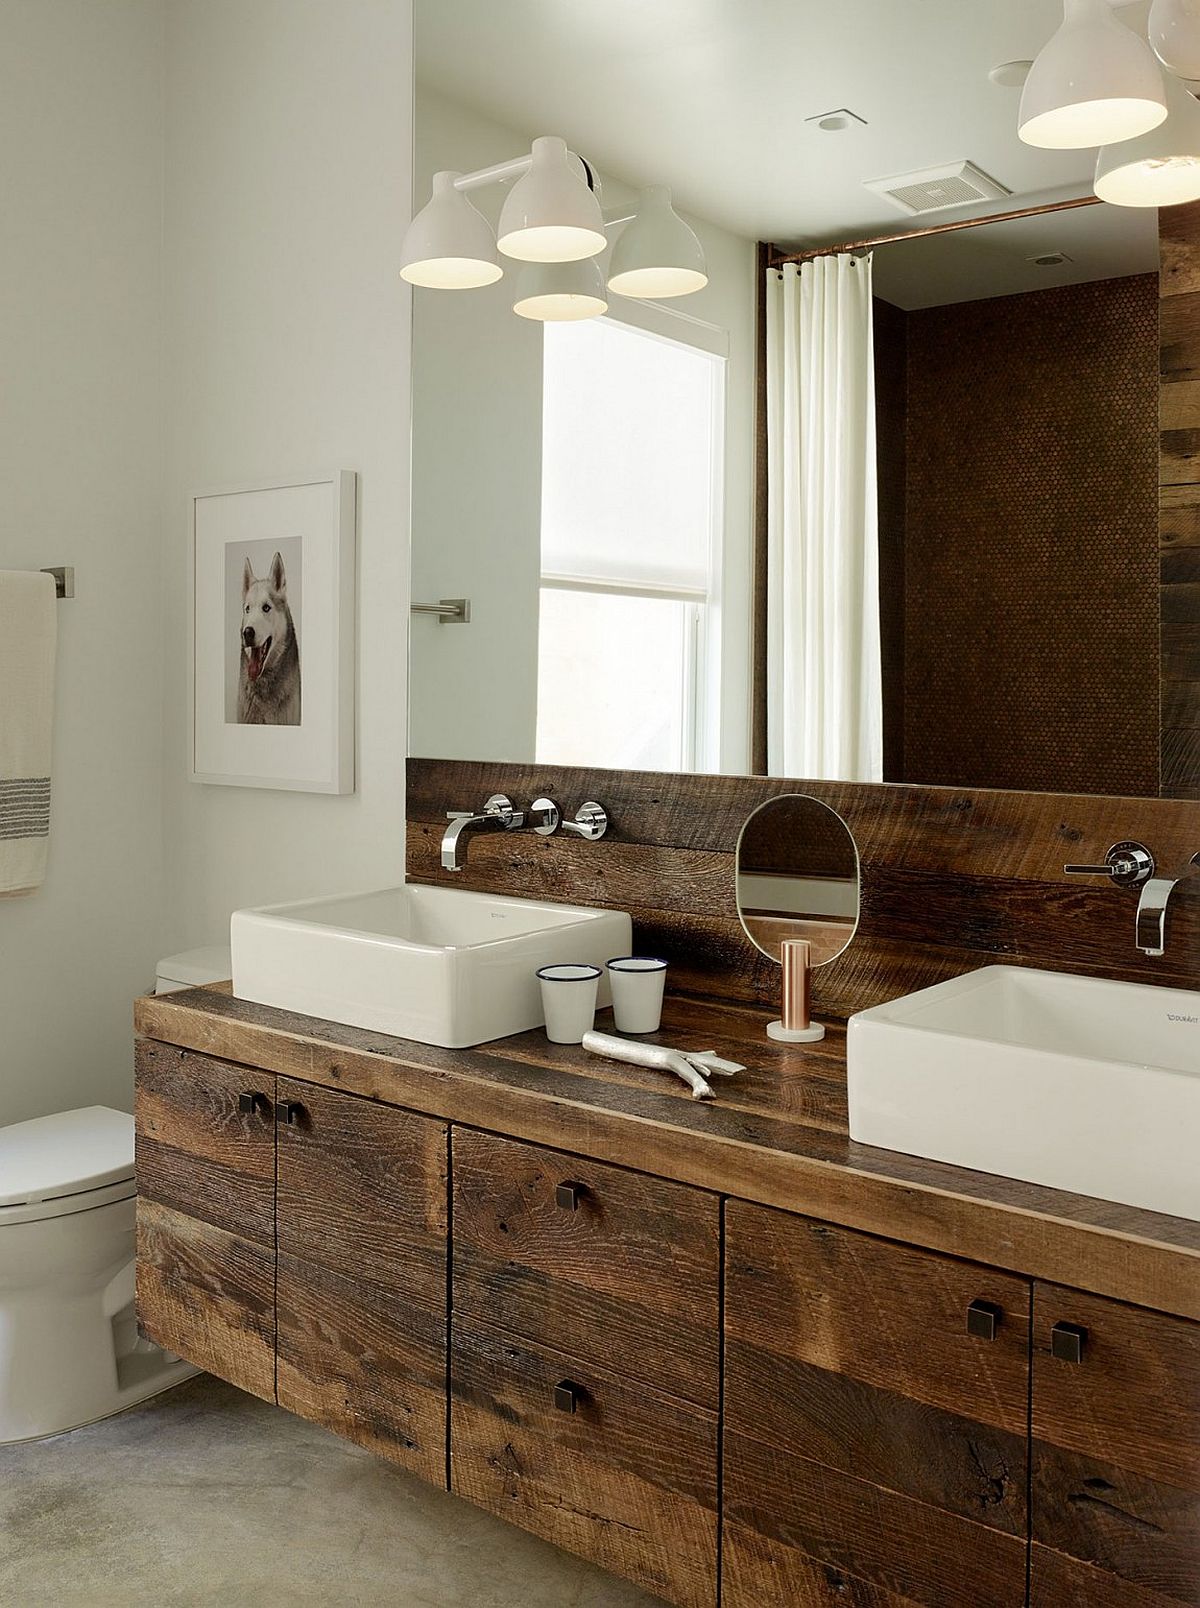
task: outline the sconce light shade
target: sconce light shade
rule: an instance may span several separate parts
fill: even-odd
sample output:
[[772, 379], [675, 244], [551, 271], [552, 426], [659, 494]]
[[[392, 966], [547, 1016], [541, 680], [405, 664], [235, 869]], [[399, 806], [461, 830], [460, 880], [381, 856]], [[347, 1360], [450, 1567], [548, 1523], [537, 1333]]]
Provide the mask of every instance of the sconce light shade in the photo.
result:
[[564, 263], [530, 264], [519, 270], [512, 311], [525, 318], [538, 321], [575, 321], [599, 316], [607, 310], [604, 280], [598, 263], [591, 257]]
[[1149, 42], [1158, 58], [1170, 73], [1186, 80], [1200, 80], [1200, 0], [1154, 0], [1149, 14], [1148, 27]]
[[1035, 59], [1024, 86], [1018, 120], [1018, 135], [1028, 145], [1052, 149], [1075, 149], [1114, 143], [1142, 136], [1166, 118], [1165, 90], [1158, 62], [1146, 42], [1113, 15], [1109, 0], [1064, 0], [1064, 22]]
[[669, 188], [653, 185], [640, 193], [635, 217], [625, 227], [614, 245], [608, 281], [608, 289], [626, 296], [653, 299], [682, 296], [703, 288], [708, 283], [703, 249], [694, 232], [672, 208]]
[[1200, 199], [1200, 105], [1186, 87], [1174, 77], [1167, 80], [1168, 116], [1165, 122], [1139, 138], [1101, 148], [1097, 159], [1095, 193], [1103, 200], [1120, 206], [1149, 207], [1167, 206]]
[[511, 258], [534, 263], [569, 262], [593, 257], [607, 245], [600, 205], [560, 137], [541, 137], [533, 142], [531, 167], [514, 185], [502, 207], [497, 233], [498, 248]]
[[455, 186], [459, 173], [447, 170], [434, 175], [431, 200], [411, 221], [402, 246], [400, 277], [415, 286], [445, 289], [477, 288], [498, 281], [504, 273], [497, 260], [495, 240], [487, 220]]

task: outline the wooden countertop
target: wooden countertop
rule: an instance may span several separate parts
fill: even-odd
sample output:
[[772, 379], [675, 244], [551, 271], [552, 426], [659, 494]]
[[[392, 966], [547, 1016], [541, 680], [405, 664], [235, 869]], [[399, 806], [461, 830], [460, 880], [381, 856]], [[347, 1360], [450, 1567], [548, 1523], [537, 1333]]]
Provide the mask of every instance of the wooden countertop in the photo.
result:
[[134, 1014], [137, 1033], [167, 1043], [768, 1205], [794, 1211], [930, 1249], [1200, 1320], [1200, 1223], [855, 1144], [848, 1135], [844, 1029], [835, 1025], [817, 1046], [783, 1047], [765, 1039], [767, 1013], [744, 1007], [668, 997], [660, 1039], [684, 1048], [712, 1050], [747, 1065], [747, 1072], [718, 1083], [715, 1102], [694, 1102], [682, 1084], [657, 1072], [600, 1060], [577, 1048], [549, 1045], [541, 1029], [467, 1050], [446, 1050], [236, 1000], [224, 986], [138, 1000]]

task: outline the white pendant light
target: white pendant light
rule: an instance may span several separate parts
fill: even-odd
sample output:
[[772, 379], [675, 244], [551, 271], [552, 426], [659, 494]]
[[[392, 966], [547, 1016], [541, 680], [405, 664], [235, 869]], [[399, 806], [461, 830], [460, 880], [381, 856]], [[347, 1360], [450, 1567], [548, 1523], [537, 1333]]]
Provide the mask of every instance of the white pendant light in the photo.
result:
[[531, 167], [514, 185], [502, 208], [497, 233], [498, 248], [513, 259], [537, 263], [568, 262], [593, 257], [607, 245], [600, 205], [569, 153], [564, 139], [544, 136], [533, 141]]
[[626, 225], [613, 248], [608, 284], [610, 290], [626, 296], [650, 299], [682, 296], [702, 289], [708, 281], [703, 250], [697, 236], [672, 208], [670, 190], [663, 186], [651, 186], [640, 193], [635, 217]]
[[1148, 26], [1149, 42], [1162, 64], [1173, 74], [1186, 80], [1200, 80], [1200, 0], [1154, 0], [1149, 15]]
[[608, 309], [604, 281], [599, 265], [593, 257], [562, 263], [530, 263], [518, 272], [512, 311], [525, 318], [542, 322], [576, 321], [599, 316]]
[[444, 170], [434, 176], [431, 200], [411, 221], [402, 248], [400, 276], [408, 282], [421, 287], [445, 289], [477, 288], [498, 281], [504, 273], [498, 262], [494, 237], [486, 219], [454, 185], [460, 173]]
[[1064, 0], [1064, 21], [1034, 61], [1024, 87], [1018, 121], [1019, 136], [1026, 144], [1049, 149], [1075, 149], [1114, 143], [1146, 134], [1166, 118], [1165, 91], [1158, 62], [1146, 42], [1114, 17], [1109, 0]]
[[1165, 122], [1140, 138], [1101, 148], [1098, 158], [1094, 191], [1102, 200], [1117, 205], [1135, 207], [1168, 206], [1200, 199], [1200, 105], [1186, 87], [1173, 77], [1167, 81], [1168, 116]]

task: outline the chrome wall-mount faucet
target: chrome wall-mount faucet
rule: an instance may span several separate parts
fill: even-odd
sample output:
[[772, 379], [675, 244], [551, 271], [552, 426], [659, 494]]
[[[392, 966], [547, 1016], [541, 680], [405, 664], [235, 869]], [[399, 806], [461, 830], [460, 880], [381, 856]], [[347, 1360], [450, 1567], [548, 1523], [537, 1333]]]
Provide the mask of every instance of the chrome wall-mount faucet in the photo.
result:
[[544, 797], [534, 800], [528, 811], [517, 811], [508, 796], [497, 794], [490, 796], [481, 812], [448, 811], [446, 828], [441, 843], [441, 865], [446, 871], [458, 872], [466, 862], [467, 836], [477, 832], [511, 831], [525, 828], [543, 836], [551, 836], [561, 825], [564, 831], [590, 841], [596, 841], [604, 835], [609, 825], [607, 812], [597, 803], [590, 801], [581, 806], [573, 821], [563, 821], [559, 808], [551, 799]]
[[512, 831], [525, 827], [543, 836], [551, 835], [558, 827], [561, 818], [559, 808], [548, 798], [537, 798], [527, 812], [517, 811], [508, 796], [496, 794], [490, 796], [481, 812], [461, 811], [448, 811], [446, 828], [441, 842], [441, 863], [444, 870], [459, 871], [466, 860], [466, 842], [462, 842], [461, 857], [459, 845], [471, 832]]
[[1122, 841], [1109, 848], [1103, 865], [1069, 864], [1064, 866], [1064, 874], [1108, 877], [1114, 886], [1141, 889], [1135, 920], [1135, 943], [1140, 952], [1149, 957], [1159, 957], [1165, 953], [1167, 912], [1173, 892], [1179, 884], [1200, 870], [1200, 852], [1194, 854], [1182, 872], [1174, 878], [1157, 877], [1154, 857], [1144, 845], [1134, 841]]

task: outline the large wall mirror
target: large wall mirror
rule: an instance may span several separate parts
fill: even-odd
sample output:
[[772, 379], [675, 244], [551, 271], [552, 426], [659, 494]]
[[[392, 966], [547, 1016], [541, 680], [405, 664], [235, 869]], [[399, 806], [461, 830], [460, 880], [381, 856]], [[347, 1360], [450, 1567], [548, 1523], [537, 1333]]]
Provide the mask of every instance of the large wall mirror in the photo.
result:
[[[576, 5], [545, 0], [416, 0], [416, 206], [430, 198], [438, 174], [474, 175], [461, 190], [493, 236], [535, 138], [564, 140], [567, 168], [599, 204], [609, 245], [603, 256], [553, 268], [500, 256], [490, 284], [414, 291], [410, 753], [426, 757], [1135, 795], [1200, 796], [1200, 593], [1159, 542], [1159, 212], [1091, 202], [1095, 152], [1034, 150], [1016, 137], [1020, 70], [1059, 25], [1060, 0], [937, 0], [913, 9], [882, 0]], [[618, 292], [622, 238], [675, 226], [662, 186], [701, 253], [703, 288], [662, 298]], [[1144, 26], [1146, 5], [1118, 12], [1128, 26]]]

